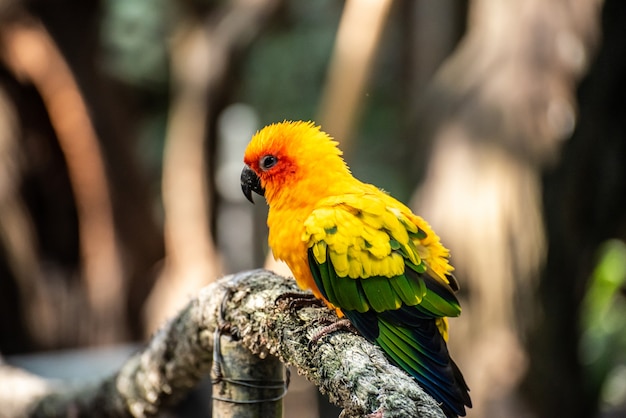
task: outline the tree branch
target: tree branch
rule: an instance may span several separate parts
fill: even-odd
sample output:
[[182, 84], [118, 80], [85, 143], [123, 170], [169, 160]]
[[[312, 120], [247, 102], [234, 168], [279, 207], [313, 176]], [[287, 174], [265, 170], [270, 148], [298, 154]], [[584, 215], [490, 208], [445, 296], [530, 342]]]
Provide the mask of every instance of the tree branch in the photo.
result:
[[141, 417], [155, 414], [161, 406], [175, 402], [209, 372], [211, 367], [214, 335], [217, 328], [229, 328], [242, 345], [261, 357], [276, 355], [283, 363], [294, 366], [343, 409], [342, 417], [444, 417], [436, 403], [409, 377], [399, 369], [390, 365], [379, 348], [349, 332], [336, 332], [311, 345], [310, 340], [326, 321], [336, 319], [335, 314], [325, 307], [306, 307], [294, 312], [283, 302], [275, 303], [276, 299], [284, 293], [298, 291], [294, 281], [263, 270], [257, 270], [226, 277], [204, 288], [180, 313], [157, 332], [144, 350], [131, 357], [115, 375], [92, 387], [78, 389], [53, 387], [39, 383], [30, 399], [17, 397], [4, 389], [15, 386], [18, 378], [24, 375], [0, 364], [0, 403], [11, 416], [67, 416], [69, 410], [72, 416], [93, 416], [94, 410], [102, 417]]

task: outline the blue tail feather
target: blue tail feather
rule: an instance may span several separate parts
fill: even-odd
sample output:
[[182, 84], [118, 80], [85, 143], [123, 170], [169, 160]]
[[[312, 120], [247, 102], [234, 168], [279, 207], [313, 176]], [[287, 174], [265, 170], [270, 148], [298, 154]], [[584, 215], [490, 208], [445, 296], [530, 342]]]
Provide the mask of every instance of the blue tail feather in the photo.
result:
[[[468, 389], [460, 371], [449, 355], [446, 344], [438, 330], [434, 318], [424, 319], [417, 319], [422, 314], [414, 315], [406, 311], [415, 308], [404, 306], [399, 310], [380, 313], [370, 311], [362, 313], [355, 311], [343, 311], [345, 315], [365, 338], [379, 345], [390, 359], [394, 363], [411, 375], [440, 405], [447, 417], [465, 416], [465, 406], [471, 406]], [[411, 317], [410, 323], [402, 321]]]

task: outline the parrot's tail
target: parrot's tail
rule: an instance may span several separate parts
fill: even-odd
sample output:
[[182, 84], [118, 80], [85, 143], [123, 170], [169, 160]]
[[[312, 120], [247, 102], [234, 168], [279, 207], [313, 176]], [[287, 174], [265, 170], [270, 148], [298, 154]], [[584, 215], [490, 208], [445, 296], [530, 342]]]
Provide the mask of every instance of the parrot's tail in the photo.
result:
[[449, 356], [447, 346], [437, 327], [435, 319], [420, 317], [423, 315], [404, 305], [400, 310], [377, 313], [372, 311], [361, 313], [357, 311], [342, 311], [364, 337], [380, 346], [391, 361], [404, 370], [415, 379], [426, 392], [439, 402], [443, 411], [447, 417], [466, 416], [465, 407], [471, 407], [472, 403], [469, 394], [469, 389], [459, 368]]

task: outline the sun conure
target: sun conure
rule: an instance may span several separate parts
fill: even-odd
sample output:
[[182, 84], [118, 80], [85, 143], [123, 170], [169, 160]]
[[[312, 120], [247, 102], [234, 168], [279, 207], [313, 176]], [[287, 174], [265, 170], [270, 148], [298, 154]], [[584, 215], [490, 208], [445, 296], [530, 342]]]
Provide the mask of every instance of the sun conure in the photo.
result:
[[464, 416], [466, 406], [471, 407], [469, 390], [459, 369], [449, 355], [447, 347], [448, 325], [446, 317], [459, 316], [461, 309], [454, 293], [459, 289], [448, 260], [449, 254], [429, 225], [399, 201], [372, 185], [364, 183], [353, 177], [335, 141], [312, 122], [285, 122], [268, 125], [254, 135], [245, 152], [241, 183], [245, 195], [252, 202], [252, 190], [265, 197], [268, 204], [269, 244], [276, 258], [286, 262], [300, 287], [311, 291], [342, 315], [367, 339], [379, 345], [391, 361], [411, 375], [440, 405], [447, 417]]

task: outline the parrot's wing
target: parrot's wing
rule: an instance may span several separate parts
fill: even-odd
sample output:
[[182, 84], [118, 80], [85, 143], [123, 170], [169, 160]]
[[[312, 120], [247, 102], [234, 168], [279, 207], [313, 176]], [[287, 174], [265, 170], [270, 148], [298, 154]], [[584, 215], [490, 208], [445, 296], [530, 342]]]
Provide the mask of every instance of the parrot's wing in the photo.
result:
[[454, 294], [455, 280], [451, 277], [440, 277], [427, 263], [429, 251], [423, 243], [428, 241], [427, 233], [416, 225], [401, 211], [375, 196], [349, 196], [329, 198], [306, 219], [303, 239], [307, 242], [309, 266], [318, 289], [327, 300], [340, 309], [364, 337], [380, 346], [394, 362], [415, 378], [429, 394], [439, 401], [448, 416], [465, 415], [464, 405], [471, 405], [467, 386], [456, 364], [450, 359], [445, 341], [447, 334], [447, 323], [441, 318], [460, 315], [460, 305]]
[[[303, 238], [309, 247], [309, 263], [319, 290], [332, 304], [345, 310], [386, 312], [408, 306], [426, 318], [454, 317], [460, 314], [460, 306], [454, 294], [456, 282], [450, 274], [437, 274], [429, 264], [429, 254], [438, 252], [424, 243], [428, 241], [427, 232], [415, 225], [406, 214], [373, 195], [347, 195], [327, 199], [305, 220], [305, 232]], [[429, 245], [442, 247], [438, 240]]]

